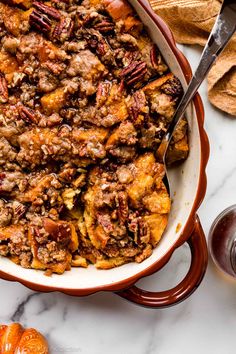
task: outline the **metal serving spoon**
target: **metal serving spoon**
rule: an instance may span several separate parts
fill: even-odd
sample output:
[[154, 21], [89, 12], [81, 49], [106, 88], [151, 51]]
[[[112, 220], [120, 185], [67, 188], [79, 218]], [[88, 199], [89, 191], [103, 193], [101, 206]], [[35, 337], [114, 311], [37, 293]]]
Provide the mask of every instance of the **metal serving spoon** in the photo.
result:
[[[211, 32], [207, 43], [203, 51], [198, 67], [191, 80], [184, 95], [177, 108], [172, 121], [169, 126], [158, 148], [157, 153], [158, 160], [165, 165], [165, 159], [167, 150], [176, 127], [183, 115], [188, 105], [196, 93], [216, 59], [223, 50], [236, 30], [236, 0], [224, 0], [222, 6], [220, 13], [217, 18], [214, 26]], [[170, 191], [168, 179], [166, 177], [167, 189]]]

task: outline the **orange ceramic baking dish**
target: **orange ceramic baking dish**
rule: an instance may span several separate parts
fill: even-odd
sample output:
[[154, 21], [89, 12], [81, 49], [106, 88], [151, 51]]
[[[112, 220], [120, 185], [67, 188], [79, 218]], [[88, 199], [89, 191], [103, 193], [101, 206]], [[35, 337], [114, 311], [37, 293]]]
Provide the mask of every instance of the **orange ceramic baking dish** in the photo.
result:
[[[151, 256], [141, 263], [129, 263], [119, 267], [108, 270], [98, 270], [92, 265], [86, 269], [80, 268], [74, 268], [60, 276], [55, 274], [50, 277], [46, 277], [43, 272], [19, 267], [8, 259], [3, 257], [0, 258], [0, 274], [1, 278], [12, 281], [17, 281], [34, 290], [45, 292], [58, 291], [75, 296], [84, 296], [100, 291], [112, 291], [132, 302], [145, 306], [159, 308], [173, 305], [187, 298], [199, 285], [204, 275], [207, 265], [207, 249], [205, 237], [199, 220], [196, 213], [204, 197], [206, 189], [206, 179], [205, 170], [209, 153], [209, 146], [207, 137], [203, 127], [204, 119], [204, 112], [201, 99], [198, 94], [186, 114], [189, 124], [189, 137], [190, 153], [188, 159], [178, 167], [169, 169], [169, 175], [173, 202], [167, 229], [161, 241]], [[167, 26], [152, 10], [147, 0], [129, 0], [146, 27], [152, 40], [156, 43], [171, 71], [180, 79], [184, 88], [192, 75], [189, 63], [183, 55], [177, 48], [171, 32]], [[149, 292], [136, 287], [135, 283], [141, 278], [158, 271], [166, 264], [175, 250], [186, 242], [190, 245], [191, 253], [191, 265], [187, 275], [175, 288], [162, 292]], [[118, 5], [119, 1], [114, 0]]]

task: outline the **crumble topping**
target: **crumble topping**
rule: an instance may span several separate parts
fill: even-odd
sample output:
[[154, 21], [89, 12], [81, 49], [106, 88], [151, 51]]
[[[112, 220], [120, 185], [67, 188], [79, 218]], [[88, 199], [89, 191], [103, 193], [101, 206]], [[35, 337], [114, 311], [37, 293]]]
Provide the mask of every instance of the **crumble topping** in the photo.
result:
[[[163, 182], [164, 168], [155, 158], [155, 153], [170, 122], [183, 91], [179, 80], [171, 73], [158, 48], [150, 39], [142, 23], [126, 0], [70, 0], [56, 1], [7, 0], [0, 3], [0, 255], [5, 256], [23, 267], [46, 270], [48, 275], [53, 272], [60, 274], [72, 267], [87, 267], [90, 262], [100, 269], [108, 269], [131, 261], [140, 262], [149, 257], [161, 238], [166, 227], [171, 205], [169, 195]], [[184, 159], [188, 156], [187, 122], [183, 118], [176, 131], [167, 156], [169, 164]]]

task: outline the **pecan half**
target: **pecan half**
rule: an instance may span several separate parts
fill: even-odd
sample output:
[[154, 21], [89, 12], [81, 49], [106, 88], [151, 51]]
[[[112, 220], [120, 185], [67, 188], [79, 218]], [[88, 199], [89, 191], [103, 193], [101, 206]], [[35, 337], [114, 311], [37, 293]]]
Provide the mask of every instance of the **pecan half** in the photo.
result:
[[52, 35], [53, 39], [58, 41], [63, 42], [69, 39], [72, 34], [74, 26], [74, 22], [69, 18], [61, 18], [60, 22], [55, 26], [54, 30]]
[[88, 44], [91, 49], [95, 49], [97, 55], [104, 56], [106, 54], [107, 50], [107, 46], [108, 46], [106, 42], [103, 38], [98, 38], [97, 36], [93, 35], [88, 40]]
[[146, 97], [143, 91], [141, 90], [139, 90], [135, 92], [132, 97], [132, 101], [131, 105], [129, 109], [130, 116], [132, 117], [132, 121], [137, 124], [138, 124], [142, 123], [142, 119], [138, 119], [139, 117], [139, 115], [144, 115], [149, 112], [147, 112], [147, 106]]
[[173, 96], [171, 97], [176, 98], [182, 96], [183, 92], [183, 89], [180, 81], [177, 77], [173, 77], [173, 78], [166, 81], [166, 83], [161, 86], [161, 91], [168, 95]]
[[35, 10], [30, 14], [29, 23], [29, 24], [37, 30], [41, 31], [44, 33], [50, 33], [51, 29], [51, 22], [49, 18], [45, 15], [40, 12], [40, 11]]
[[0, 73], [0, 103], [6, 103], [8, 100], [8, 89], [7, 82], [5, 78], [4, 74]]
[[136, 84], [144, 80], [145, 76], [147, 72], [147, 64], [143, 61], [133, 61], [133, 62], [123, 69], [120, 74], [121, 78], [126, 82], [126, 84], [130, 86], [131, 85]]
[[150, 51], [150, 59], [152, 66], [158, 73], [162, 75], [162, 74], [168, 70], [168, 68], [163, 59], [160, 52], [159, 51], [158, 47], [154, 44], [152, 47], [152, 49]]
[[19, 203], [14, 210], [14, 214], [17, 215], [18, 219], [22, 218], [25, 213], [27, 209], [28, 208], [24, 205]]
[[127, 193], [125, 192], [119, 192], [118, 195], [118, 212], [119, 218], [121, 223], [125, 223], [127, 221], [129, 213], [128, 204], [128, 200]]
[[95, 53], [99, 56], [105, 56], [105, 54], [111, 50], [111, 49], [107, 41], [102, 36], [98, 31], [93, 30], [93, 32], [86, 31], [84, 35], [85, 38], [90, 49], [97, 52]]
[[47, 15], [52, 18], [56, 20], [59, 20], [61, 17], [61, 15], [59, 11], [52, 7], [44, 4], [40, 2], [34, 1], [33, 4], [33, 6], [43, 14]]
[[154, 68], [158, 67], [158, 66], [160, 63], [160, 58], [159, 51], [156, 45], [154, 44], [152, 47], [152, 48], [150, 52], [150, 57], [151, 63]]
[[100, 22], [94, 25], [94, 29], [99, 31], [100, 33], [105, 34], [113, 31], [115, 27], [114, 23], [108, 18], [104, 19]]
[[28, 123], [33, 123], [37, 124], [38, 123], [38, 119], [34, 110], [31, 109], [22, 105], [21, 104], [18, 108], [18, 112], [21, 119]]

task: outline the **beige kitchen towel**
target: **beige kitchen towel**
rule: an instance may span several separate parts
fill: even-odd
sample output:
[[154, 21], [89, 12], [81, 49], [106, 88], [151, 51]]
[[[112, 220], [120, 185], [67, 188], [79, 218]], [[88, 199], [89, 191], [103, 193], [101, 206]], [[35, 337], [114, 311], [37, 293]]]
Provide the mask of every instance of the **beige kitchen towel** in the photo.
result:
[[[221, 7], [222, 1], [218, 0], [149, 0], [155, 12], [165, 20], [173, 31], [176, 41], [183, 44], [197, 44], [204, 46]], [[234, 35], [231, 41], [216, 62], [208, 75], [208, 95], [211, 102], [214, 105], [218, 108], [236, 117], [236, 35]]]

